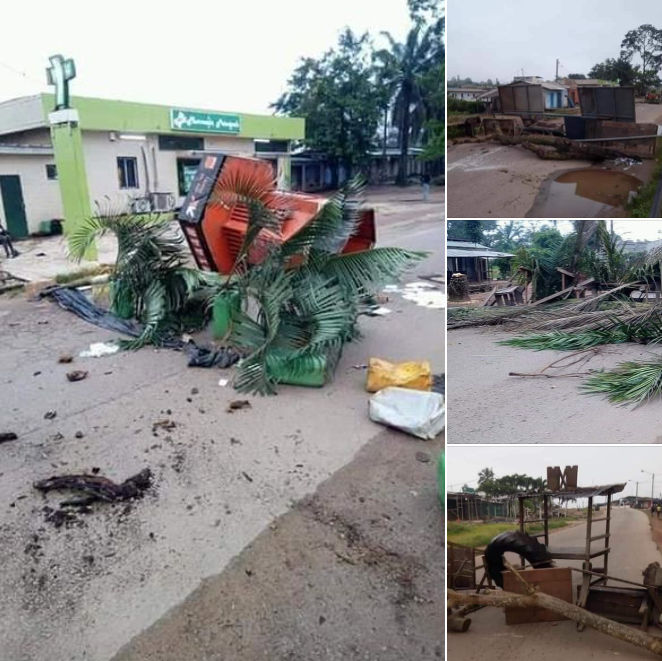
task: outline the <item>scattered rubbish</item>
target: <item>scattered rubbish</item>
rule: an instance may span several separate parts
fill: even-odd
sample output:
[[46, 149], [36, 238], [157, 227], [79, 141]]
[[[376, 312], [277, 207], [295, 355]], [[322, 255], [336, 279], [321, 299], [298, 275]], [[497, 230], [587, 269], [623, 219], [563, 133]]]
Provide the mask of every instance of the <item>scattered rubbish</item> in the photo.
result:
[[420, 282], [413, 282], [405, 285], [401, 296], [406, 300], [413, 301], [416, 305], [433, 309], [442, 309], [446, 307], [446, 294], [436, 288], [432, 283]]
[[41, 375], [42, 372], [40, 371], [35, 371], [34, 373], [33, 371], [33, 376], [36, 376]]
[[358, 370], [359, 369], [363, 370], [368, 368], [368, 364], [356, 364], [352, 366], [353, 368]]
[[384, 316], [389, 314], [393, 311], [391, 309], [381, 306], [379, 307], [371, 308], [364, 313], [368, 316]]
[[239, 360], [240, 356], [238, 352], [231, 348], [222, 347], [218, 349], [213, 349], [199, 346], [193, 342], [189, 342], [185, 348], [189, 358], [188, 367], [199, 367], [208, 368], [215, 367], [226, 368], [231, 366]]
[[100, 357], [116, 353], [120, 350], [119, 344], [112, 342], [101, 342], [99, 343], [92, 343], [87, 350], [80, 352], [79, 357]]
[[219, 380], [218, 385], [222, 387], [226, 387], [228, 385], [229, 381], [230, 380], [226, 378], [222, 378], [220, 379]]
[[154, 422], [152, 426], [152, 431], [154, 432], [158, 429], [162, 429], [168, 431], [170, 431], [176, 428], [176, 422], [169, 419], [165, 419]]
[[77, 439], [81, 439], [85, 436], [84, 435], [82, 431], [77, 431], [76, 433], [75, 431], [74, 437]]
[[65, 310], [72, 312], [85, 321], [99, 327], [133, 337], [139, 337], [143, 329], [139, 323], [130, 320], [121, 319], [107, 310], [103, 309], [92, 302], [81, 292], [73, 288], [60, 286], [44, 290], [39, 296], [50, 296]]
[[445, 396], [445, 374], [436, 374], [432, 376], [433, 381], [431, 390]]
[[58, 359], [58, 363], [69, 363], [73, 362], [73, 356], [72, 356], [68, 354], [63, 354], [65, 355], [61, 355]]
[[237, 444], [241, 444], [241, 442], [239, 439], [232, 437], [230, 439], [230, 444], [234, 445]]
[[57, 416], [57, 412], [54, 410], [49, 410], [44, 414], [44, 418], [47, 419], [51, 420], [55, 418]]
[[389, 387], [381, 390], [370, 398], [369, 407], [370, 418], [375, 422], [399, 429], [417, 437], [428, 440], [433, 439], [445, 428], [445, 414], [444, 397], [437, 393], [420, 391], [397, 387]]
[[428, 463], [432, 460], [429, 454], [421, 451], [417, 451], [415, 455], [416, 460], [422, 463]]
[[247, 408], [252, 408], [251, 403], [247, 400], [234, 400], [230, 402], [230, 403], [227, 409], [228, 414], [233, 412], [233, 411], [242, 409]]
[[39, 253], [35, 253], [35, 257], [42, 257], [47, 256], [46, 253], [42, 252], [37, 252]]
[[16, 433], [12, 432], [0, 432], [0, 443], [2, 443], [17, 440], [18, 437]]
[[365, 389], [369, 392], [377, 392], [382, 389], [392, 386], [412, 389], [429, 391], [432, 385], [432, 377], [430, 365], [428, 361], [393, 363], [377, 358], [370, 358]]
[[247, 481], [252, 482], [253, 482], [253, 478], [249, 475], [246, 472], [242, 471], [242, 475]]
[[35, 482], [34, 488], [44, 493], [54, 490], [64, 490], [84, 493], [83, 497], [62, 502], [59, 507], [84, 507], [98, 500], [108, 502], [123, 501], [142, 496], [145, 490], [151, 486], [153, 477], [151, 470], [146, 468], [119, 484], [103, 476], [82, 474], [56, 476]]
[[74, 382], [83, 380], [87, 378], [88, 372], [84, 370], [74, 370], [67, 373], [66, 377], [70, 382]]

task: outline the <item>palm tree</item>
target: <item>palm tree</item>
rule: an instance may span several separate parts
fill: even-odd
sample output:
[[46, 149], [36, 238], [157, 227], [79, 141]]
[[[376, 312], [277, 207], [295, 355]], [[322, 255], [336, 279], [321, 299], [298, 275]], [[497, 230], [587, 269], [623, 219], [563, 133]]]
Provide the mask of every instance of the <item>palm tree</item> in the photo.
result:
[[407, 162], [410, 140], [416, 140], [420, 137], [426, 118], [424, 95], [422, 88], [422, 78], [442, 57], [443, 47], [441, 37], [443, 21], [439, 19], [430, 25], [426, 25], [419, 21], [414, 24], [403, 43], [397, 42], [389, 32], [381, 32], [389, 42], [390, 50], [382, 49], [376, 53], [376, 58], [383, 70], [393, 72], [392, 82], [396, 88], [392, 106], [392, 121], [398, 126], [400, 138], [400, 161], [396, 184], [406, 186], [407, 174]]

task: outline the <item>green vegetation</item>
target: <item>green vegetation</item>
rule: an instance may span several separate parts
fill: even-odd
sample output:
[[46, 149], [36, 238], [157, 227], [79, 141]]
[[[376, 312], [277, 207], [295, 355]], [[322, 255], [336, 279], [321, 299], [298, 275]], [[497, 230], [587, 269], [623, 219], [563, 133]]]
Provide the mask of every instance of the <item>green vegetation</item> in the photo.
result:
[[[210, 203], [230, 207], [241, 205], [248, 211], [248, 228], [231, 273], [227, 277], [186, 267], [182, 235], [174, 234], [160, 216], [111, 215], [90, 218], [71, 235], [72, 255], [81, 260], [91, 243], [104, 233], [113, 232], [118, 240], [118, 258], [110, 284], [112, 308], [118, 316], [137, 319], [145, 328], [138, 339], [124, 343], [125, 348], [136, 349], [148, 344], [164, 344], [183, 332], [191, 332], [207, 326], [215, 302], [226, 303], [231, 315], [226, 343], [242, 355], [234, 383], [238, 391], [274, 395], [278, 382], [321, 370], [327, 376], [334, 368], [345, 342], [358, 337], [356, 324], [363, 302], [427, 255], [423, 253], [385, 247], [347, 254], [337, 254], [360, 224], [364, 183], [357, 177], [331, 196], [311, 222], [286, 243], [271, 242], [263, 238], [266, 231], [279, 235], [286, 202], [274, 194], [270, 170], [221, 175]], [[264, 256], [257, 264], [249, 259], [251, 249], [258, 244]]]
[[[497, 535], [503, 532], [517, 529], [518, 525], [516, 522], [484, 523], [480, 522], [447, 522], [447, 541], [471, 547], [484, 547]], [[553, 519], [549, 521], [549, 529], [552, 530], [567, 526], [570, 522], [566, 519]], [[534, 524], [527, 526], [527, 530], [534, 533], [541, 532], [543, 528], [542, 524]]]
[[444, 21], [440, 3], [426, 0], [408, 0], [412, 24], [404, 40], [399, 42], [386, 32], [381, 35], [386, 41], [386, 48], [375, 49], [371, 35], [367, 32], [358, 36], [348, 28], [341, 34], [337, 46], [326, 51], [319, 59], [310, 57], [302, 58], [287, 82], [286, 92], [271, 106], [280, 114], [306, 117], [305, 146], [325, 154], [331, 165], [334, 188], [338, 181], [341, 167], [350, 173], [366, 170], [373, 151], [387, 148], [389, 126], [396, 129], [400, 161], [397, 177], [397, 184], [405, 185], [409, 145], [421, 146], [424, 151], [422, 157], [430, 174], [434, 176], [443, 173], [445, 114], [444, 82], [445, 72], [445, 57], [443, 39]]
[[625, 362], [618, 365], [615, 369], [599, 373], [589, 378], [582, 387], [585, 392], [593, 394], [601, 394], [606, 395], [609, 401], [616, 404], [632, 404], [636, 407], [652, 398], [662, 395], [662, 360], [648, 362]]
[[[644, 24], [626, 33], [621, 43], [618, 58], [607, 58], [604, 62], [596, 64], [589, 73], [590, 78], [612, 81], [622, 86], [635, 86], [638, 95], [645, 95], [649, 90], [654, 89], [660, 84], [659, 72], [662, 65], [662, 31], [650, 24]], [[634, 62], [635, 55], [638, 59], [638, 63]]]
[[640, 188], [637, 194], [626, 206], [628, 213], [628, 217], [639, 218], [650, 218], [655, 194], [661, 178], [662, 180], [662, 138], [658, 138], [656, 146], [656, 164], [650, 181]]
[[485, 112], [486, 107], [484, 103], [476, 101], [471, 101], [458, 99], [451, 97], [449, 97], [447, 102], [448, 108], [450, 114], [456, 113], [467, 114], [477, 114]]

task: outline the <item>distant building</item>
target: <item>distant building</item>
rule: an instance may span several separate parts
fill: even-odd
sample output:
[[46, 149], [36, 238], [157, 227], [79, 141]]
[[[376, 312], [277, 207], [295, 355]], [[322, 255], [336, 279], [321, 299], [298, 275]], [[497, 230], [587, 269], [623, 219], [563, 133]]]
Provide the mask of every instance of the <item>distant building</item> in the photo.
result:
[[568, 89], [568, 96], [574, 106], [579, 106], [579, 88], [586, 87], [617, 86], [617, 83], [606, 81], [602, 81], [598, 79], [578, 79], [564, 78], [558, 81]]
[[485, 92], [485, 88], [477, 87], [447, 87], [447, 97], [465, 101], [475, 101], [479, 96]]
[[551, 111], [568, 107], [568, 91], [566, 87], [558, 83], [544, 80], [536, 75], [526, 77], [517, 77], [510, 83], [498, 87], [501, 106], [501, 111], [506, 113], [529, 114], [540, 114], [546, 111]]
[[[72, 109], [53, 113], [53, 95], [42, 94], [0, 102], [0, 219], [16, 239], [41, 231], [55, 219], [76, 226], [66, 208], [74, 200], [84, 208], [94, 210], [97, 203], [112, 210], [131, 208], [136, 212], [171, 211], [179, 207], [187, 194], [200, 160], [207, 154], [219, 152], [270, 160], [275, 172], [290, 174], [291, 141], [304, 139], [305, 119], [148, 104], [88, 97], [72, 97]], [[57, 132], [59, 119], [63, 112], [70, 129]]]
[[448, 239], [447, 244], [447, 281], [450, 281], [451, 276], [456, 273], [462, 273], [466, 275], [469, 282], [479, 283], [490, 280], [489, 265], [490, 260], [501, 258], [513, 258], [514, 254], [495, 251], [486, 246], [466, 240], [458, 240]]

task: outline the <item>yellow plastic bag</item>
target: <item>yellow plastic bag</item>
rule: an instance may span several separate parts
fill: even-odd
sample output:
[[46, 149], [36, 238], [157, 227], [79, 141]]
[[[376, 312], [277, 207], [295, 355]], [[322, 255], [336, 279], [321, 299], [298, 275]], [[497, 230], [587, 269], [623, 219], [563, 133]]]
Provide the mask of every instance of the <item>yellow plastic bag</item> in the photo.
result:
[[426, 361], [418, 362], [411, 362], [393, 363], [377, 358], [370, 358], [367, 375], [366, 388], [367, 392], [377, 392], [384, 388], [392, 386], [425, 391], [431, 390], [432, 384], [432, 377], [430, 363]]

